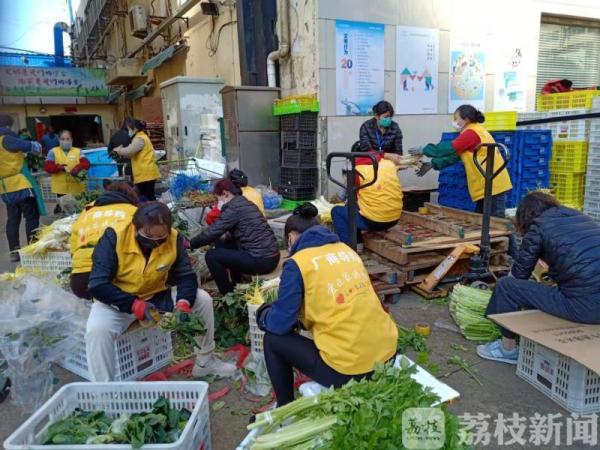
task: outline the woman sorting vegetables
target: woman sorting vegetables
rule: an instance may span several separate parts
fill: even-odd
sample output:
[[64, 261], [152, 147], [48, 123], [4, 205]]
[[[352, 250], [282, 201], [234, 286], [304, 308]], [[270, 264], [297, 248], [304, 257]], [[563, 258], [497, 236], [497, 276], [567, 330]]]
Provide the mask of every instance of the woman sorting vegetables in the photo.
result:
[[108, 227], [98, 242], [92, 256], [93, 263], [88, 289], [95, 299], [88, 319], [86, 333], [86, 345], [89, 367], [93, 381], [112, 381], [115, 376], [115, 340], [136, 320], [156, 320], [157, 312], [168, 312], [176, 309], [185, 314], [194, 312], [201, 316], [207, 329], [206, 334], [196, 339], [197, 347], [193, 376], [200, 377], [209, 375], [228, 376], [234, 372], [236, 366], [219, 360], [213, 353], [215, 346], [213, 305], [211, 297], [205, 291], [198, 289], [198, 282], [185, 250], [183, 239], [172, 226], [171, 212], [167, 206], [159, 202], [147, 202], [138, 208], [128, 226], [115, 229]]
[[277, 240], [273, 231], [255, 204], [251, 202], [241, 195], [241, 191], [229, 180], [225, 179], [217, 182], [213, 192], [217, 196], [221, 212], [218, 218], [207, 228], [203, 232], [192, 239], [190, 245], [193, 250], [214, 243], [214, 248], [208, 251], [205, 257], [208, 268], [221, 294], [224, 295], [234, 290], [236, 284], [240, 281], [243, 274], [254, 275], [262, 275], [271, 273], [277, 268], [280, 256]]
[[[374, 184], [358, 191], [357, 197], [359, 209], [356, 220], [358, 235], [358, 242], [361, 242], [362, 235], [359, 231], [385, 231], [397, 224], [402, 212], [403, 202], [403, 194], [397, 172], [398, 168], [395, 162], [387, 159], [387, 155], [383, 155], [374, 151], [370, 152], [378, 159], [378, 166], [377, 180]], [[334, 228], [341, 241], [350, 244], [350, 234], [348, 226], [348, 206], [336, 206], [330, 211]], [[374, 175], [374, 167], [370, 158], [360, 158], [355, 161], [358, 174], [355, 185], [362, 185], [372, 182]], [[353, 152], [357, 149], [354, 145]]]
[[[73, 140], [72, 133], [68, 130], [62, 130], [59, 134], [59, 146], [50, 149], [48, 153], [43, 167], [46, 172], [51, 175], [51, 191], [59, 197], [68, 194], [76, 195], [84, 192], [86, 188], [85, 179], [85, 175], [90, 167], [90, 163], [87, 158], [83, 157], [80, 149], [72, 146]], [[55, 212], [60, 212], [58, 206]]]
[[[309, 202], [298, 207], [287, 221], [285, 227], [285, 235], [288, 241], [291, 258], [284, 263], [277, 300], [272, 305], [264, 304], [257, 312], [257, 322], [260, 329], [266, 332], [264, 339], [264, 349], [267, 368], [277, 399], [278, 407], [294, 400], [293, 367], [297, 369], [322, 385], [338, 387], [355, 378], [370, 377], [376, 363], [389, 361], [395, 355], [398, 332], [394, 321], [383, 309], [379, 299], [373, 289], [367, 272], [359, 256], [339, 240], [338, 236], [319, 224], [317, 209]], [[314, 336], [314, 341], [295, 332], [299, 321]]]
[[99, 239], [109, 227], [116, 231], [126, 227], [130, 224], [139, 203], [138, 197], [134, 189], [124, 182], [116, 182], [110, 184], [105, 188], [105, 192], [94, 202], [88, 205], [73, 224], [70, 241], [70, 247], [72, 258], [72, 272], [70, 278], [70, 286], [73, 293], [81, 298], [88, 299], [92, 298], [88, 288], [89, 279], [92, 268], [92, 253]]
[[131, 142], [127, 147], [119, 146], [113, 149], [114, 153], [123, 158], [130, 159], [133, 173], [133, 181], [140, 195], [144, 200], [151, 201], [156, 200], [155, 191], [155, 182], [161, 177], [159, 169], [156, 163], [154, 148], [151, 141], [145, 131], [146, 127], [146, 122], [135, 119], [129, 119], [127, 122], [128, 133], [131, 138]]
[[[522, 245], [513, 263], [510, 276], [498, 280], [485, 315], [513, 312], [523, 309], [538, 309], [552, 315], [579, 323], [600, 324], [600, 226], [591, 218], [573, 209], [562, 206], [553, 196], [539, 192], [533, 192], [524, 197], [517, 210], [516, 217], [517, 231], [523, 235]], [[502, 339], [477, 347], [479, 357], [516, 365], [518, 358], [518, 349], [514, 333], [502, 328]], [[529, 280], [538, 260], [542, 260], [549, 268], [548, 276], [557, 284], [552, 286]]]
[[[441, 142], [437, 144], [429, 144], [424, 147], [417, 147], [409, 149], [409, 153], [413, 155], [424, 155], [431, 158], [431, 162], [424, 162], [417, 174], [422, 177], [432, 168], [439, 170], [456, 163], [461, 159], [465, 167], [468, 187], [471, 198], [476, 204], [476, 212], [483, 213], [483, 205], [485, 180], [475, 165], [473, 158], [473, 152], [478, 145], [484, 143], [495, 143], [494, 139], [482, 124], [486, 121], [483, 114], [471, 105], [461, 105], [454, 113], [453, 127], [461, 134], [451, 142]], [[492, 189], [492, 216], [504, 218], [505, 212], [506, 193], [512, 189], [512, 185], [508, 171], [505, 167], [493, 180]], [[501, 167], [504, 161], [500, 152], [496, 149], [494, 161], [494, 167], [495, 171]], [[485, 169], [486, 150], [482, 149], [478, 153], [477, 157], [481, 165]]]

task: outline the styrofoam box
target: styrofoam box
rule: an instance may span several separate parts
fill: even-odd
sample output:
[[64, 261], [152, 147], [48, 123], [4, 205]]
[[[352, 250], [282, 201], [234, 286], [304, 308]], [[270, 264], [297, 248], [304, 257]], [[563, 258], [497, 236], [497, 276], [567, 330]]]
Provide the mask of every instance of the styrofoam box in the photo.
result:
[[[115, 381], [126, 381], [140, 379], [171, 363], [173, 355], [172, 350], [171, 334], [162, 331], [156, 327], [150, 328], [143, 328], [135, 324], [131, 328], [116, 339], [114, 343], [116, 359], [116, 366]], [[63, 359], [56, 363], [62, 367], [89, 381], [91, 377], [88, 366], [85, 337], [85, 324], [77, 333], [78, 342], [74, 350]]]
[[24, 268], [31, 270], [35, 273], [53, 275], [57, 275], [64, 271], [64, 270], [72, 268], [72, 260], [70, 252], [60, 252], [50, 251], [43, 255], [30, 255], [21, 250], [19, 251], [20, 261], [20, 265]]
[[131, 445], [108, 444], [104, 445], [41, 445], [40, 442], [50, 424], [68, 417], [77, 408], [87, 411], [104, 411], [110, 416], [114, 417], [125, 413], [129, 414], [150, 411], [154, 403], [161, 397], [167, 398], [175, 409], [185, 408], [191, 411], [191, 416], [177, 441], [173, 443], [147, 445], [143, 447], [155, 450], [212, 450], [208, 398], [208, 384], [204, 382], [195, 382], [122, 382], [100, 383], [73, 383], [65, 385], [55, 394], [25, 422], [4, 441], [4, 448], [8, 450], [131, 450]]
[[516, 373], [525, 380], [569, 411], [581, 414], [588, 414], [600, 412], [600, 376], [591, 370], [572, 359], [526, 338], [521, 336], [519, 356]]

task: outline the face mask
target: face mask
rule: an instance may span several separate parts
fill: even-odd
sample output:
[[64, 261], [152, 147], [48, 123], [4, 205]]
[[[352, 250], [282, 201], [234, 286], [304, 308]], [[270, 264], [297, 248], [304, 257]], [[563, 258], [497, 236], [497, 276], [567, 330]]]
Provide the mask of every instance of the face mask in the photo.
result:
[[149, 249], [154, 249], [166, 242], [167, 238], [155, 239], [151, 239], [147, 237], [143, 236], [138, 232], [136, 238], [139, 245], [144, 248]]
[[72, 146], [72, 141], [60, 141], [60, 145], [61, 149], [65, 150], [69, 150]]
[[129, 137], [133, 137], [134, 133], [134, 131], [132, 130], [128, 130], [128, 133]]
[[387, 128], [391, 125], [392, 121], [391, 117], [385, 117], [378, 120], [378, 125], [383, 128]]
[[453, 121], [452, 123], [452, 127], [458, 131], [462, 130], [462, 126], [457, 123], [459, 122]]
[[218, 200], [217, 205], [217, 206], [220, 211], [225, 203], [222, 200]]

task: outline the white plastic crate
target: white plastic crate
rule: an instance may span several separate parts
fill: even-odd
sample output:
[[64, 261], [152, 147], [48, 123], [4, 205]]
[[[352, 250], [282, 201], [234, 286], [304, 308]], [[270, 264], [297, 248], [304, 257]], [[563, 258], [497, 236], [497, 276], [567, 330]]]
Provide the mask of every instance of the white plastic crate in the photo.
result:
[[51, 192], [51, 181], [49, 176], [43, 175], [37, 175], [37, 179], [42, 195], [43, 200], [51, 202], [57, 202], [57, 195]]
[[[572, 120], [561, 122], [551, 122], [540, 124], [521, 126], [518, 129], [546, 129], [551, 131], [553, 140], [558, 141], [564, 140], [569, 141], [584, 141], [588, 140], [590, 128], [590, 120]], [[555, 111], [532, 113], [522, 113], [518, 115], [518, 121], [535, 120], [568, 115], [583, 114], [587, 110], [560, 110]]]
[[249, 335], [251, 347], [251, 351], [262, 356], [263, 354], [263, 341], [265, 333], [259, 329], [256, 320], [256, 311], [259, 309], [260, 305], [255, 305], [248, 302], [247, 306], [249, 325]]
[[19, 252], [20, 260], [20, 264], [23, 268], [28, 269], [37, 274], [57, 275], [67, 269], [72, 268], [71, 252], [56, 252], [50, 251], [43, 255], [30, 255], [20, 250]]
[[519, 356], [516, 373], [525, 380], [569, 411], [581, 414], [588, 414], [600, 412], [600, 376], [591, 370], [572, 359], [526, 338], [521, 336]]
[[[171, 363], [173, 355], [172, 350], [171, 334], [163, 332], [157, 328], [142, 328], [136, 323], [114, 342], [116, 359], [116, 366], [115, 381], [126, 381], [140, 379]], [[64, 368], [89, 381], [91, 377], [88, 367], [85, 338], [85, 324], [77, 333], [78, 343], [74, 350], [62, 360], [56, 363]]]
[[129, 414], [150, 411], [155, 401], [162, 397], [167, 398], [173, 407], [178, 409], [185, 408], [191, 411], [191, 416], [179, 439], [175, 443], [147, 445], [143, 447], [155, 450], [211, 450], [210, 424], [208, 398], [208, 384], [204, 382], [149, 382], [145, 383], [129, 382], [114, 382], [110, 383], [73, 383], [65, 385], [25, 422], [4, 441], [4, 448], [8, 450], [131, 450], [131, 445], [108, 444], [104, 445], [41, 445], [40, 442], [50, 424], [67, 417], [77, 408], [88, 411], [104, 411], [109, 415], [114, 417], [125, 413]]
[[585, 206], [584, 205], [583, 213], [587, 215], [593, 219], [600, 222], [600, 210], [590, 210], [585, 208]]

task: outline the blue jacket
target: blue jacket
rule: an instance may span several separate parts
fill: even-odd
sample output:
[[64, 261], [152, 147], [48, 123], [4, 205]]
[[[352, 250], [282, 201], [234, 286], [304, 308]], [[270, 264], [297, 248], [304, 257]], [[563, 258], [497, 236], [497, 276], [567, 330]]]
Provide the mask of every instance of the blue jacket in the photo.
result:
[[51, 149], [55, 147], [59, 146], [60, 142], [57, 135], [53, 133], [51, 137], [47, 132], [41, 139], [40, 142], [45, 152], [47, 152]]
[[[298, 321], [298, 317], [304, 298], [304, 290], [303, 279], [299, 268], [296, 262], [292, 259], [288, 259], [283, 265], [278, 294], [278, 299], [274, 302], [265, 319], [266, 328], [269, 332], [279, 335], [284, 335], [292, 332], [296, 326]], [[310, 228], [304, 232], [293, 246], [290, 252], [290, 256], [304, 249], [314, 247], [319, 247], [328, 244], [339, 242], [339, 237], [323, 226], [318, 225]]]
[[[34, 146], [32, 141], [23, 140], [18, 137], [18, 135], [8, 128], [0, 128], [0, 136], [4, 136], [3, 145], [8, 152], [15, 153], [20, 152], [29, 153], [34, 151]], [[2, 194], [2, 200], [7, 204], [13, 204], [18, 203], [30, 197], [34, 196], [33, 189], [24, 189], [19, 191]]]
[[[122, 313], [131, 313], [132, 304], [137, 297], [122, 290], [113, 283], [118, 267], [118, 257], [116, 251], [117, 235], [113, 228], [107, 228], [95, 247], [92, 257], [93, 264], [89, 280], [89, 291], [96, 300], [116, 308]], [[197, 277], [190, 264], [184, 245], [182, 235], [177, 236], [177, 253], [176, 260], [170, 270], [168, 284], [177, 287], [177, 299], [187, 299], [193, 305], [197, 296], [198, 282]], [[157, 306], [159, 310], [166, 310], [163, 300], [165, 296], [160, 293], [148, 301]]]
[[589, 217], [575, 210], [562, 206], [548, 209], [536, 219], [524, 235], [522, 245], [511, 270], [513, 276], [520, 279], [529, 279], [538, 259], [544, 260], [549, 266], [549, 275], [557, 284], [561, 292], [568, 298], [585, 298], [595, 302], [600, 306], [600, 226]]

